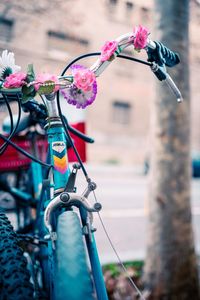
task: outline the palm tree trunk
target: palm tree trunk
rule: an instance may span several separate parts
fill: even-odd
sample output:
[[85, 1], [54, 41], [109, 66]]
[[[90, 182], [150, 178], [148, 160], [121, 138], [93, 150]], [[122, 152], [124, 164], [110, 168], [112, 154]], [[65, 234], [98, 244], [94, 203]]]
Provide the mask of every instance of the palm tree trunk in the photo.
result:
[[190, 198], [190, 180], [191, 176], [190, 147], [190, 100], [189, 77], [188, 54], [189, 47], [188, 34], [188, 28], [189, 0], [184, 0], [180, 1], [170, 0], [163, 1], [155, 0], [156, 16], [156, 26], [157, 38], [171, 49], [179, 52], [181, 60], [180, 65], [169, 71], [172, 77], [182, 92], [184, 100], [182, 104], [178, 104], [168, 87], [163, 84], [157, 85], [157, 95], [153, 110], [152, 126], [153, 132], [151, 169], [149, 225], [147, 256], [145, 265], [144, 282], [150, 293], [149, 299], [160, 299], [195, 300], [199, 299], [198, 278], [192, 226], [192, 220]]

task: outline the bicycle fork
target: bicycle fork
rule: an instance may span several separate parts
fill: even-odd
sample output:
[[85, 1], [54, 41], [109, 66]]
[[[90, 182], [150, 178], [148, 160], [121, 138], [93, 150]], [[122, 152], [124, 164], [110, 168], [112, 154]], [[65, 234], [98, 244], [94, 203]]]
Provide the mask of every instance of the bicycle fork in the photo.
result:
[[73, 205], [79, 208], [81, 218], [83, 227], [83, 233], [85, 237], [89, 257], [96, 291], [98, 300], [108, 300], [104, 279], [98, 253], [94, 236], [94, 230], [92, 226], [93, 220], [93, 212], [99, 212], [102, 208], [101, 204], [97, 202], [92, 206], [90, 204], [87, 199], [91, 191], [92, 191], [96, 188], [96, 184], [92, 182], [89, 182], [85, 193], [81, 196], [74, 193], [64, 192], [59, 195], [52, 200], [47, 206], [45, 210], [44, 217], [44, 223], [49, 233], [44, 238], [52, 241], [52, 248], [55, 249], [55, 243], [57, 238], [56, 233], [53, 228], [52, 221], [54, 213], [61, 208], [70, 209]]

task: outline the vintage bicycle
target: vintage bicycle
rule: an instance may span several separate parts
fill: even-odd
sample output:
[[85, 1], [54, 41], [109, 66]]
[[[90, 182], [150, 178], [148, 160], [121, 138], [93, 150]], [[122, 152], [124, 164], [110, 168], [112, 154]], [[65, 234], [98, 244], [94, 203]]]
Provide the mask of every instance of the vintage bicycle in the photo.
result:
[[[0, 137], [4, 142], [0, 149], [3, 153], [8, 145], [10, 145], [32, 160], [26, 189], [14, 188], [2, 183], [0, 188], [8, 192], [17, 199], [16, 203], [25, 210], [27, 214], [19, 215], [18, 209], [19, 227], [17, 233], [14, 232], [4, 213], [0, 213], [0, 265], [2, 277], [1, 284], [1, 291], [2, 299], [53, 299], [57, 300], [66, 299], [73, 300], [108, 299], [105, 285], [94, 236], [95, 232], [93, 225], [93, 213], [100, 215], [101, 205], [97, 200], [95, 195], [96, 183], [90, 178], [70, 135], [68, 122], [62, 112], [60, 104], [60, 96], [64, 97], [69, 103], [79, 108], [84, 108], [94, 102], [97, 92], [97, 79], [115, 58], [126, 59], [147, 65], [160, 81], [165, 80], [174, 93], [178, 101], [182, 100], [181, 93], [167, 72], [165, 66], [172, 67], [178, 64], [180, 60], [178, 54], [173, 52], [159, 42], [155, 42], [149, 39], [149, 31], [140, 25], [135, 30], [116, 39], [105, 43], [100, 52], [85, 54], [75, 59], [67, 65], [60, 76], [48, 74], [34, 75], [33, 66], [29, 65], [27, 74], [21, 73], [15, 64], [13, 55], [4, 51], [4, 58], [7, 57], [6, 64], [10, 57], [11, 65], [5, 64], [1, 71], [1, 94], [8, 108], [10, 119], [10, 134], [6, 137], [0, 133]], [[48, 142], [46, 160], [41, 162], [40, 158], [32, 155], [12, 142], [12, 136], [34, 124], [39, 124], [45, 131]], [[145, 61], [129, 56], [123, 55], [123, 50], [131, 45], [138, 51], [145, 49], [149, 60]], [[27, 113], [26, 117], [21, 120], [19, 115], [15, 124], [9, 104], [11, 98], [17, 101], [19, 108], [23, 108]], [[86, 180], [86, 186], [81, 195], [76, 193], [76, 177], [79, 169], [83, 170]], [[99, 56], [96, 62], [89, 68], [76, 64], [77, 61], [91, 56]], [[73, 148], [79, 163], [74, 165], [71, 170], [69, 166], [67, 154], [69, 146]], [[141, 299], [145, 298], [130, 278], [131, 283]], [[91, 142], [92, 140], [80, 133], [74, 132], [82, 138]], [[94, 205], [89, 200], [89, 194], [94, 194]], [[33, 143], [34, 153], [37, 154], [37, 143]], [[40, 95], [42, 102], [36, 100], [35, 95]], [[25, 251], [25, 256], [23, 256], [21, 248]]]

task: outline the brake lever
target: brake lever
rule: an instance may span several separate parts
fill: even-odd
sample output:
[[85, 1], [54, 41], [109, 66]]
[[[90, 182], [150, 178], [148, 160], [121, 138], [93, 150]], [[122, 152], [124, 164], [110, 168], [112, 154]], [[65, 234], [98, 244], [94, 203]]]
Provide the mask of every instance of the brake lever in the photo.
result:
[[180, 91], [171, 77], [167, 72], [165, 67], [164, 66], [160, 66], [154, 62], [153, 62], [151, 66], [151, 69], [156, 76], [160, 81], [166, 81], [167, 84], [175, 95], [178, 103], [183, 101], [183, 98]]
[[182, 95], [180, 91], [171, 77], [167, 72], [166, 76], [167, 76], [165, 81], [166, 81], [167, 84], [171, 89], [174, 93], [177, 99], [177, 102], [182, 102], [183, 100], [183, 99]]

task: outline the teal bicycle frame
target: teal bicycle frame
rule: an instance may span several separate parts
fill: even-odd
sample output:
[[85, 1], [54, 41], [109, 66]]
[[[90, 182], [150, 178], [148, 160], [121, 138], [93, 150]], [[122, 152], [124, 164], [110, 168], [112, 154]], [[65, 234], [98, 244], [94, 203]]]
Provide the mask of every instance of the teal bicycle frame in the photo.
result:
[[[31, 206], [31, 201], [34, 201], [36, 208], [36, 218], [34, 221], [34, 227], [33, 231], [36, 235], [39, 241], [44, 241], [45, 236], [48, 236], [48, 230], [44, 220], [45, 213], [49, 205], [65, 191], [71, 172], [68, 160], [68, 155], [67, 151], [69, 142], [58, 113], [55, 95], [43, 97], [48, 110], [48, 117], [45, 128], [48, 142], [48, 149], [46, 159], [47, 163], [52, 166], [48, 173], [40, 163], [33, 161], [31, 162], [30, 166], [32, 194], [20, 190], [16, 188], [11, 188], [10, 191], [12, 195], [17, 197], [26, 207]], [[93, 231], [91, 227], [91, 232], [88, 234], [84, 234], [86, 246], [96, 293], [98, 300], [108, 300], [106, 289]], [[48, 293], [51, 300], [56, 298], [54, 288], [53, 290], [54, 274], [53, 262], [54, 258], [53, 251], [55, 250], [54, 243], [56, 241], [48, 237], [45, 242], [40, 244], [39, 259], [41, 263], [44, 288]], [[83, 207], [79, 207], [79, 214], [83, 228], [88, 225], [87, 210]], [[59, 214], [56, 210], [53, 213], [54, 224], [56, 228], [56, 219], [60, 213], [62, 214], [63, 210], [59, 210]], [[37, 145], [32, 139], [33, 152], [37, 153]], [[71, 207], [67, 209], [71, 210]]]
[[[38, 223], [39, 227], [38, 229], [42, 239], [46, 230], [46, 229], [42, 220], [44, 213], [41, 206], [47, 207], [49, 203], [53, 200], [55, 196], [63, 192], [65, 189], [71, 173], [68, 161], [67, 150], [67, 138], [64, 129], [57, 112], [55, 95], [50, 97], [45, 99], [46, 104], [49, 112], [49, 117], [45, 127], [48, 140], [48, 149], [47, 162], [53, 166], [50, 172], [50, 177], [49, 186], [41, 189], [41, 185], [43, 176], [42, 171], [43, 173], [42, 167], [38, 163], [32, 162], [33, 185], [35, 194], [40, 193], [40, 200], [38, 197], [38, 210], [37, 215], [42, 216], [42, 217]], [[88, 254], [96, 292], [98, 300], [107, 300], [108, 298], [105, 285], [101, 266], [96, 245], [94, 234], [92, 231], [90, 236], [85, 234], [85, 236]], [[84, 208], [80, 208], [80, 216], [83, 227], [87, 224], [87, 213]], [[43, 248], [42, 254], [52, 255], [53, 247], [51, 239], [48, 242], [48, 250]], [[43, 271], [45, 272], [44, 277], [49, 282], [49, 269], [44, 268]], [[51, 274], [50, 280], [54, 280], [54, 274]], [[47, 287], [48, 285], [51, 291], [51, 283], [47, 282]], [[46, 260], [44, 267], [49, 265]]]

